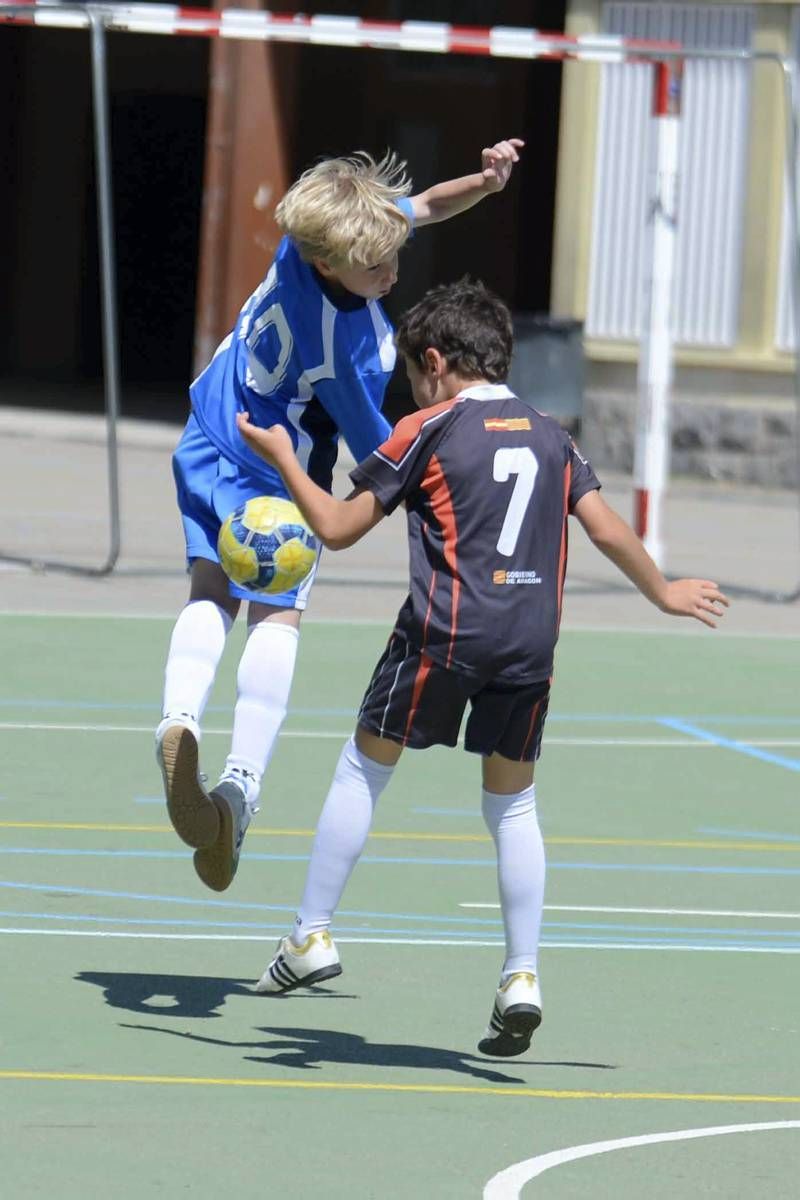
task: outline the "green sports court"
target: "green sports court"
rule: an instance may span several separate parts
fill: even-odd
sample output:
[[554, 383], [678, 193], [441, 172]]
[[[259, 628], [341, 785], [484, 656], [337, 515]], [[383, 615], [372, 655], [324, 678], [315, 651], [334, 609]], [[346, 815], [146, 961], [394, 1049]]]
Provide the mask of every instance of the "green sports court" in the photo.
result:
[[[798, 549], [799, 193], [793, 173], [800, 113], [800, 3], [606, 3], [602, 0], [333, 4], [334, 14], [274, 14], [262, 0], [206, 12], [163, 5], [0, 3], [1, 262], [0, 470], [5, 502], [0, 548], [0, 1187], [1, 1200], [171, 1199], [408, 1200], [795, 1200], [800, 1192], [800, 822], [800, 553]], [[220, 894], [203, 888], [167, 817], [154, 750], [168, 638], [188, 592], [170, 460], [187, 413], [187, 382], [206, 364], [279, 244], [274, 205], [298, 173], [323, 156], [395, 149], [421, 189], [485, 168], [483, 148], [519, 134], [527, 144], [506, 195], [478, 206], [453, 233], [421, 232], [408, 247], [390, 321], [432, 285], [468, 274], [485, 280], [512, 308], [518, 347], [539, 321], [565, 353], [551, 372], [521, 355], [516, 391], [571, 423], [613, 506], [663, 553], [666, 574], [716, 580], [734, 601], [715, 632], [652, 609], [575, 528], [536, 800], [549, 861], [540, 960], [544, 1020], [525, 1055], [504, 1060], [479, 1054], [505, 951], [493, 844], [482, 819], [478, 760], [460, 750], [404, 754], [333, 925], [344, 973], [333, 981], [273, 998], [253, 989], [296, 913], [319, 810], [369, 676], [406, 592], [406, 524], [399, 510], [345, 555], [324, 553], [302, 634], [290, 705], [232, 887]], [[214, 780], [228, 752], [242, 624], [232, 632], [203, 722], [202, 767]], [[386, 392], [390, 419], [408, 410], [408, 389], [399, 371]], [[348, 494], [346, 450], [336, 467], [334, 494]], [[659, 530], [661, 468], [672, 455]]]
[[[796, 821], [800, 728], [797, 705], [800, 638], [566, 630], [537, 782], [549, 867], [542, 955], [544, 1021], [525, 1057], [496, 1061], [476, 1054], [502, 955], [492, 847], [480, 817], [476, 760], [460, 751], [407, 752], [385, 797], [335, 926], [345, 973], [333, 984], [278, 998], [256, 996], [251, 987], [292, 918], [318, 807], [385, 631], [381, 622], [308, 622], [291, 707], [234, 885], [220, 897], [203, 889], [163, 813], [151, 743], [169, 618], [37, 615], [3, 618], [1, 837], [4, 1006], [2, 1068], [4, 1179], [10, 1196], [80, 1197], [107, 1179], [113, 1196], [239, 1193], [337, 1197], [606, 1196], [745, 1195], [794, 1197], [800, 1108], [795, 966], [800, 948], [800, 843]], [[224, 758], [233, 682], [230, 664], [212, 695], [202, 750], [210, 773]]]

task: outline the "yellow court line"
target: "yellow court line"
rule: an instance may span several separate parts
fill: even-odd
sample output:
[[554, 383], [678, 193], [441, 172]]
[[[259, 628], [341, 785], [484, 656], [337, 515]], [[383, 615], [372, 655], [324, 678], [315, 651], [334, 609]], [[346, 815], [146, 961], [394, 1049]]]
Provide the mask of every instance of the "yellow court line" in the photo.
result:
[[404, 1084], [240, 1078], [50, 1072], [46, 1071], [0, 1070], [0, 1080], [152, 1084], [225, 1087], [252, 1087], [286, 1089], [444, 1094], [496, 1095], [569, 1100], [635, 1100], [722, 1103], [800, 1104], [800, 1096], [742, 1094], [647, 1092], [616, 1092], [489, 1087], [462, 1085]]
[[[800, 843], [740, 841], [685, 840], [599, 837], [567, 837], [553, 836], [544, 839], [547, 845], [580, 846], [639, 847], [700, 850], [765, 851], [791, 853], [800, 853]], [[0, 821], [0, 829], [17, 829], [67, 831], [174, 833], [170, 825], [80, 822], [28, 822]], [[487, 843], [492, 840], [488, 835], [390, 831], [370, 833], [369, 838], [375, 840], [420, 841], [465, 843]], [[312, 838], [315, 833], [315, 829], [267, 828], [250, 829], [247, 836]]]

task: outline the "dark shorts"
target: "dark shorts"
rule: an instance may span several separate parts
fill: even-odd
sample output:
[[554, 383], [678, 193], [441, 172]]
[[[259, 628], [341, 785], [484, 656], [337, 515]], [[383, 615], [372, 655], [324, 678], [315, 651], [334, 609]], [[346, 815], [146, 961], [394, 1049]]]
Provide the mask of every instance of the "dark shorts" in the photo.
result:
[[358, 717], [359, 724], [375, 734], [405, 746], [422, 749], [437, 744], [456, 746], [464, 712], [469, 701], [470, 711], [465, 728], [464, 745], [466, 750], [486, 756], [496, 753], [515, 761], [535, 761], [539, 756], [550, 691], [549, 680], [532, 684], [512, 685], [481, 681], [443, 667], [397, 635], [393, 634], [367, 688]]

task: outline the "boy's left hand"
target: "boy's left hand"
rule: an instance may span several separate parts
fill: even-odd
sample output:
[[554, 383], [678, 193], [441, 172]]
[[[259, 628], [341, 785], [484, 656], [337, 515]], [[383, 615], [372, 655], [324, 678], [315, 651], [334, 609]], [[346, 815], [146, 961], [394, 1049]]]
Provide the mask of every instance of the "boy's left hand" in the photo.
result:
[[685, 578], [671, 581], [666, 586], [663, 598], [659, 606], [664, 612], [672, 615], [692, 617], [712, 628], [716, 628], [716, 618], [722, 617], [730, 601], [721, 591], [716, 583], [708, 580]]
[[514, 164], [519, 161], [518, 151], [524, 146], [524, 142], [516, 137], [500, 141], [490, 148], [483, 148], [482, 153], [482, 172], [486, 191], [497, 192], [504, 188], [511, 174]]
[[267, 429], [256, 426], [249, 421], [249, 413], [239, 412], [236, 417], [237, 426], [244, 440], [253, 451], [272, 465], [280, 469], [280, 464], [295, 452], [289, 433], [283, 425], [274, 425]]

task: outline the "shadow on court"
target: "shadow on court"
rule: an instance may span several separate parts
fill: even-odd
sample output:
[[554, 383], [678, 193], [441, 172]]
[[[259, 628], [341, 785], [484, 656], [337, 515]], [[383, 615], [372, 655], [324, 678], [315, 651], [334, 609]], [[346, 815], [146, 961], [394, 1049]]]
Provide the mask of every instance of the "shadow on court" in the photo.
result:
[[[338, 1064], [455, 1072], [498, 1083], [526, 1083], [525, 1079], [488, 1069], [487, 1060], [467, 1053], [426, 1046], [371, 1042], [359, 1035], [333, 1030], [263, 1027], [258, 1031], [275, 1036], [272, 1041], [227, 1041], [159, 1027], [122, 1024], [124, 1028], [160, 1033], [210, 1045], [269, 1052], [271, 1057], [249, 1054], [244, 1056], [246, 1061], [288, 1067], [303, 1070], [319, 1069], [323, 1064]], [[610, 1070], [617, 1069], [614, 1065], [601, 1063], [537, 1061], [516, 1059], [519, 1066], [555, 1066]]]
[[[229, 996], [246, 996], [263, 1002], [263, 998], [254, 992], [254, 980], [157, 974], [102, 972], [80, 972], [75, 977], [77, 981], [92, 984], [102, 989], [107, 1005], [137, 1013], [167, 1017], [209, 1018], [222, 1016], [220, 1010]], [[320, 987], [312, 987], [302, 995], [296, 994], [292, 999], [354, 999], [358, 997]]]

